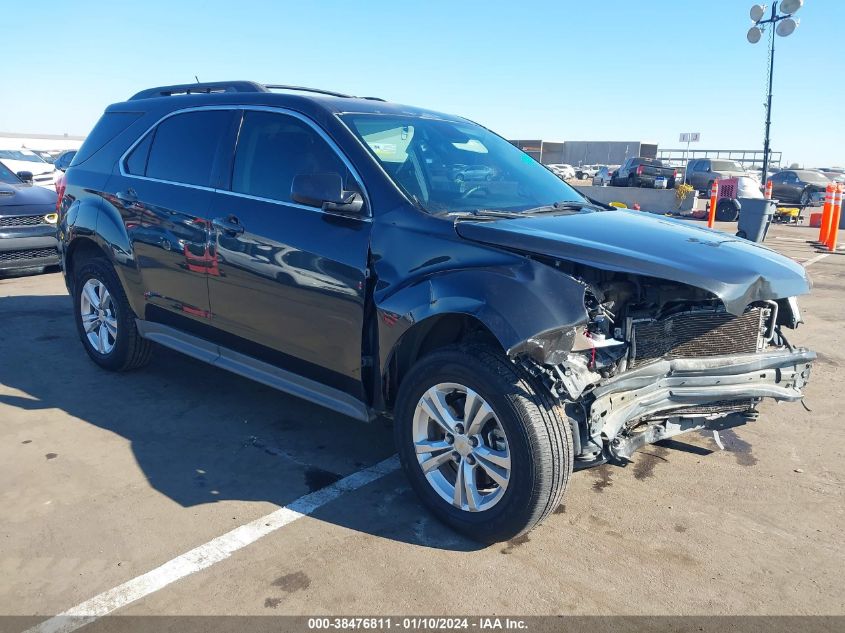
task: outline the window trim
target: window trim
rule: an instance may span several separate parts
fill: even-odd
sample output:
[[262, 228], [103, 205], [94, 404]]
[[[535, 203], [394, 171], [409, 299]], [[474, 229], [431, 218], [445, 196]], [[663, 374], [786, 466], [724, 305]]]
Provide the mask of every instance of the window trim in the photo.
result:
[[[318, 212], [322, 214], [337, 215], [347, 218], [370, 219], [373, 213], [370, 197], [363, 181], [358, 171], [333, 139], [317, 124], [305, 115], [285, 107], [241, 105], [207, 105], [179, 109], [168, 113], [158, 119], [142, 134], [137, 138], [121, 156], [118, 162], [120, 175], [124, 177], [179, 186], [265, 202], [283, 206]], [[339, 212], [326, 211], [320, 208], [293, 202], [288, 202], [251, 195], [217, 187], [209, 187], [154, 178], [128, 173], [125, 168], [126, 161], [134, 149], [165, 120], [176, 115], [203, 110], [246, 111], [265, 111], [290, 116], [303, 122], [318, 134], [345, 165], [360, 187], [364, 200], [366, 214], [355, 216]], [[237, 134], [233, 144], [229, 144], [223, 151], [230, 151], [233, 158], [237, 145]], [[223, 133], [228, 137], [228, 131]]]

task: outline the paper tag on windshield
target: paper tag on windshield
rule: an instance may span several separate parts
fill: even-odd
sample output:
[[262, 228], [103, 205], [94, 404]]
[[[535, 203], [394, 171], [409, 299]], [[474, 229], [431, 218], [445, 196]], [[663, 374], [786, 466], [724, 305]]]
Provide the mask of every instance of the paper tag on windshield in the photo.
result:
[[390, 143], [382, 143], [374, 142], [370, 143], [370, 147], [378, 154], [385, 154], [392, 155], [396, 153], [396, 144]]

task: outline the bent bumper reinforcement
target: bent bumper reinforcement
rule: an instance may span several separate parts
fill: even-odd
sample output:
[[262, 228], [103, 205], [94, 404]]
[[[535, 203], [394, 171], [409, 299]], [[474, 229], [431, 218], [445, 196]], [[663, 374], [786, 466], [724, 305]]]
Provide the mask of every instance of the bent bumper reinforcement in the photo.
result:
[[801, 400], [802, 390], [808, 379], [812, 362], [816, 357], [815, 351], [796, 349], [764, 353], [698, 358], [683, 358], [659, 361], [626, 372], [606, 381], [592, 391], [595, 399], [591, 406], [589, 422], [591, 427], [600, 429], [605, 439], [614, 439], [628, 422], [644, 419], [659, 413], [670, 416], [673, 409], [716, 402], [768, 397], [788, 401]]

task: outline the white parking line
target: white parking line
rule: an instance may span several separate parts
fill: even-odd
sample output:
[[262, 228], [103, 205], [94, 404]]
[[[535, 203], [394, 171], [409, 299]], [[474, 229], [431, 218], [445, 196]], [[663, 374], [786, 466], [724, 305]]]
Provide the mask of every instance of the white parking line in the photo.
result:
[[803, 263], [803, 266], [806, 268], [822, 259], [823, 259], [829, 256], [829, 253], [824, 253], [812, 258]]
[[243, 525], [181, 555], [146, 573], [104, 592], [29, 629], [24, 633], [68, 633], [88, 624], [120, 608], [155, 592], [181, 579], [224, 560], [232, 554], [277, 530], [313, 512], [344, 494], [358, 489], [399, 469], [399, 458], [395, 455], [375, 465], [352, 474], [324, 488], [304, 496], [265, 516]]

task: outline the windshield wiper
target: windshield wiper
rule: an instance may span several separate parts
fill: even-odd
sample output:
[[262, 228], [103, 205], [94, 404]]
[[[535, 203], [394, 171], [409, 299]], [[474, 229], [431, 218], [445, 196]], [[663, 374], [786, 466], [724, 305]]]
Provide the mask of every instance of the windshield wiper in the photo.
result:
[[595, 208], [587, 201], [582, 202], [572, 201], [560, 201], [552, 204], [539, 206], [534, 208], [527, 209], [521, 212], [525, 214], [544, 213], [550, 213], [560, 211], [579, 211], [585, 208]]
[[482, 209], [465, 210], [448, 214], [461, 218], [461, 217], [478, 218], [490, 217], [497, 218], [516, 218], [523, 217], [524, 212], [513, 212]]

